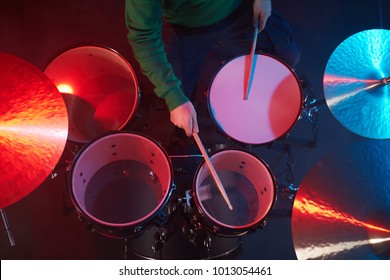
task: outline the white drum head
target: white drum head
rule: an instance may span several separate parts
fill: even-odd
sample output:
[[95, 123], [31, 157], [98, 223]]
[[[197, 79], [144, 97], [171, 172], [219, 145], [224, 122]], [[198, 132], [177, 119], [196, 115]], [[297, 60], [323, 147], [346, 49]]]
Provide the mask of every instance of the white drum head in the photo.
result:
[[261, 144], [270, 142], [284, 135], [293, 125], [299, 117], [302, 106], [302, 97], [301, 88], [294, 73], [283, 63], [270, 56], [264, 55], [256, 55], [254, 76], [250, 92], [246, 101], [244, 98], [244, 74], [248, 56], [243, 56], [235, 58], [223, 66], [214, 78], [209, 91], [209, 109], [212, 116], [219, 128], [231, 138], [240, 142], [250, 144]]

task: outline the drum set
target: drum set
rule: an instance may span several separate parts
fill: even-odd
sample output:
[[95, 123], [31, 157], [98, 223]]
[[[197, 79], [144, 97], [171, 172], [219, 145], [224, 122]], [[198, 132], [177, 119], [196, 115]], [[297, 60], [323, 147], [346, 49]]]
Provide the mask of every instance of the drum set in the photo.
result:
[[[71, 92], [62, 91], [70, 119], [69, 140], [83, 146], [76, 152], [70, 168], [70, 190], [72, 201], [79, 215], [80, 220], [91, 230], [110, 237], [125, 239], [131, 252], [144, 257], [151, 258], [156, 256], [156, 252], [168, 246], [172, 233], [172, 218], [182, 216], [181, 231], [191, 246], [201, 247], [207, 258], [223, 255], [225, 250], [231, 251], [238, 246], [236, 238], [263, 226], [276, 200], [277, 190], [276, 180], [271, 170], [265, 162], [248, 151], [235, 149], [224, 149], [212, 155], [210, 161], [217, 171], [235, 210], [228, 209], [205, 162], [199, 164], [192, 187], [181, 189], [175, 184], [173, 163], [166, 150], [155, 140], [144, 134], [122, 129], [132, 117], [138, 105], [139, 91], [138, 82], [129, 64], [120, 60], [116, 52], [105, 48], [93, 46], [81, 46], [65, 52], [54, 59], [43, 72], [61, 89], [61, 85], [69, 85], [65, 89], [72, 88]], [[287, 76], [294, 76], [292, 71], [285, 71], [282, 78], [273, 83], [271, 93], [263, 90], [265, 100], [270, 104], [274, 95], [281, 102], [280, 94], [295, 81]], [[286, 121], [287, 117], [274, 114], [266, 116], [274, 125], [283, 124], [284, 127], [269, 132], [268, 139], [254, 138], [260, 144], [278, 137], [291, 128], [293, 121]], [[298, 85], [297, 85], [291, 95], [298, 94], [295, 104], [295, 110], [291, 110], [290, 117], [296, 118], [302, 101]], [[219, 102], [215, 97], [220, 89], [214, 86], [210, 91], [210, 106], [214, 109]], [[230, 238], [226, 248], [216, 248], [220, 238]], [[275, 63], [280, 64], [279, 69], [288, 68], [280, 62], [268, 56], [263, 57], [268, 60], [268, 64]], [[143, 241], [153, 252], [142, 252], [138, 247]], [[107, 96], [103, 93], [112, 88], [111, 83], [115, 84], [114, 91]], [[77, 69], [73, 74], [67, 74], [73, 68]], [[250, 131], [239, 131], [235, 133], [242, 134]], [[165, 251], [161, 258], [167, 258]], [[271, 112], [272, 107], [263, 113]], [[80, 126], [80, 118], [84, 123]], [[126, 104], [131, 104], [130, 110]], [[80, 62], [83, 66], [77, 67]]]
[[[206, 162], [199, 162], [191, 187], [182, 190], [175, 184], [172, 160], [160, 143], [143, 133], [125, 129], [137, 112], [141, 96], [138, 81], [132, 66], [116, 51], [103, 46], [76, 46], [61, 53], [53, 58], [38, 78], [48, 84], [49, 89], [40, 89], [49, 101], [55, 100], [61, 112], [61, 131], [61, 145], [56, 146], [49, 166], [40, 167], [46, 171], [38, 170], [31, 174], [35, 178], [26, 189], [30, 191], [39, 185], [56, 166], [64, 150], [71, 149], [72, 158], [67, 159], [69, 176], [69, 193], [80, 220], [89, 229], [109, 237], [126, 239], [126, 248], [136, 247], [144, 237], [153, 232], [148, 250], [158, 251], [169, 243], [172, 218], [182, 216], [180, 228], [188, 243], [208, 252], [218, 251], [218, 253], [208, 253], [206, 257], [225, 255], [224, 249], [215, 248], [220, 240], [229, 240], [228, 252], [238, 247], [238, 238], [265, 225], [268, 216], [276, 201], [277, 187], [275, 176], [265, 161], [248, 151], [241, 149], [221, 149], [208, 158], [216, 171], [234, 208], [229, 210], [221, 195]], [[227, 137], [246, 144], [261, 144], [269, 142], [287, 133], [299, 116], [302, 104], [301, 88], [293, 71], [277, 59], [266, 55], [258, 55], [259, 64], [263, 64], [265, 68], [254, 73], [261, 81], [273, 81], [265, 88], [253, 83], [253, 102], [244, 102], [234, 111], [233, 106], [240, 103], [234, 95], [234, 88], [224, 89], [223, 80], [237, 74], [235, 68], [244, 67], [243, 57], [228, 62], [215, 77], [209, 92], [210, 112], [219, 128], [226, 132]], [[248, 118], [252, 111], [251, 123], [266, 127], [264, 133], [250, 129], [237, 123], [240, 112], [247, 112], [240, 118]], [[13, 193], [18, 186], [13, 186], [3, 192], [7, 194], [1, 201], [1, 209], [27, 194], [21, 194], [15, 198]], [[17, 60], [15, 67], [28, 72], [32, 66], [9, 55], [2, 55], [1, 59], [10, 63]], [[19, 95], [23, 88], [11, 93], [6, 104], [24, 104]], [[48, 116], [46, 121], [59, 122], [54, 110], [52, 116]], [[32, 98], [36, 103], [46, 101], [40, 95]], [[288, 105], [289, 110], [274, 111], [276, 107]], [[10, 174], [3, 178], [9, 182], [14, 182]], [[225, 94], [226, 105], [220, 97], [222, 90]], [[41, 143], [42, 148], [49, 148], [48, 141]], [[14, 76], [20, 70], [16, 69], [9, 74]], [[10, 135], [5, 135], [12, 141], [18, 141]], [[232, 113], [235, 120], [230, 126]], [[48, 106], [46, 111], [56, 108]], [[10, 90], [2, 89], [2, 94]], [[272, 71], [263, 71], [271, 67]], [[261, 110], [255, 107], [260, 104]], [[41, 122], [42, 118], [33, 121]], [[225, 108], [227, 114], [220, 108]]]
[[[210, 163], [217, 172], [232, 206], [230, 210], [219, 189], [210, 167], [200, 154], [192, 182], [183, 187], [177, 185], [172, 157], [158, 141], [147, 135], [127, 128], [131, 120], [136, 117], [140, 102], [141, 94], [139, 83], [132, 66], [115, 50], [100, 46], [77, 46], [63, 52], [52, 59], [42, 73], [27, 62], [10, 55], [0, 54], [0, 92], [2, 99], [0, 148], [10, 159], [19, 155], [5, 152], [11, 143], [15, 148], [12, 153], [24, 154], [22, 161], [1, 161], [3, 173], [1, 187], [0, 206], [10, 240], [13, 245], [11, 228], [6, 218], [4, 208], [24, 197], [39, 185], [56, 167], [64, 150], [72, 146], [72, 157], [68, 159], [69, 166], [66, 170], [69, 174], [68, 190], [74, 207], [80, 220], [90, 230], [111, 238], [121, 238], [125, 240], [125, 257], [130, 252], [144, 258], [178, 258], [177, 249], [200, 251], [189, 258], [217, 258], [231, 253], [240, 247], [239, 238], [265, 226], [270, 213], [276, 202], [278, 187], [277, 179], [266, 162], [247, 149], [223, 148], [210, 155]], [[247, 146], [268, 144], [285, 137], [304, 113], [310, 115], [317, 113], [316, 104], [304, 98], [301, 83], [292, 69], [277, 58], [264, 54], [255, 54], [256, 67], [249, 100], [243, 99], [245, 56], [235, 58], [224, 64], [213, 78], [207, 94], [207, 100], [210, 117], [227, 139]], [[293, 226], [297, 246], [301, 251], [303, 245], [296, 239], [305, 238], [300, 233], [295, 211]], [[333, 110], [337, 93], [332, 92], [327, 103]], [[45, 163], [35, 169], [27, 168], [34, 159]], [[28, 177], [17, 178], [15, 174], [26, 169], [30, 170]], [[186, 155], [182, 158], [194, 165], [194, 155]], [[387, 85], [390, 79], [382, 76], [381, 85]], [[326, 93], [334, 85], [326, 84]], [[350, 100], [351, 96], [341, 96], [342, 100]]]

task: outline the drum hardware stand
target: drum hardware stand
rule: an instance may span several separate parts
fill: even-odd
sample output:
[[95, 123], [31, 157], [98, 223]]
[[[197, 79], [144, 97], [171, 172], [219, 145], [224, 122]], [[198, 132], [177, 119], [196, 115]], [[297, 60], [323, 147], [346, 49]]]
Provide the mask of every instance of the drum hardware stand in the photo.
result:
[[129, 249], [130, 245], [129, 247], [129, 240], [126, 236], [126, 238], [124, 238], [124, 259], [126, 260], [130, 258], [128, 258], [130, 250]]
[[285, 185], [279, 184], [283, 187], [281, 190], [282, 193], [286, 194], [289, 200], [294, 200], [297, 190], [298, 192], [299, 186], [295, 186], [295, 177], [293, 172], [294, 162], [292, 153], [290, 145], [286, 145], [284, 150], [288, 153], [286, 165], [287, 165], [285, 170], [281, 172], [278, 177], [277, 175], [277, 181], [279, 181], [279, 178], [286, 173], [287, 185]]
[[6, 214], [5, 209], [1, 208], [0, 210], [5, 227], [9, 241], [11, 246], [15, 246], [16, 244], [14, 240], [14, 239], [10, 225]]
[[177, 211], [177, 203], [173, 202], [167, 202], [169, 203], [165, 206], [167, 213], [166, 215], [164, 212], [162, 217], [159, 221], [155, 222], [154, 221], [154, 226], [158, 228], [159, 230], [155, 232], [154, 236], [153, 237], [153, 242], [152, 249], [155, 254], [155, 258], [157, 259], [157, 251], [158, 253], [159, 251], [161, 255], [161, 250], [163, 247], [164, 243], [166, 243], [173, 234], [174, 230], [172, 227], [171, 221]]
[[[288, 133], [283, 139], [284, 141], [297, 143], [308, 147], [315, 148], [318, 138], [318, 120], [319, 106], [325, 104], [325, 99], [316, 99], [311, 88], [308, 83], [303, 80], [300, 80], [303, 89], [309, 91], [304, 99], [302, 111], [299, 117], [299, 120], [305, 116], [312, 128], [313, 140], [305, 141], [305, 143], [302, 143], [302, 139], [298, 139], [292, 138]], [[287, 167], [280, 175], [286, 174], [287, 180], [287, 185], [282, 190], [282, 192], [286, 193], [289, 199], [292, 200], [294, 199], [295, 195], [299, 188], [299, 186], [295, 186], [295, 180], [293, 170], [294, 165], [294, 161], [290, 145], [289, 143], [286, 143], [284, 149], [288, 153], [287, 164], [286, 162]], [[272, 147], [275, 143], [275, 141], [270, 143], [269, 147]]]
[[51, 179], [55, 179], [58, 175], [58, 172], [54, 171], [57, 169], [65, 169], [66, 172], [69, 172], [71, 168], [72, 163], [72, 159], [76, 156], [80, 149], [80, 148], [76, 143], [73, 150], [69, 146], [69, 142], [65, 145], [65, 149], [63, 149], [69, 153], [63, 162], [57, 165], [56, 169], [52, 172], [51, 171], [50, 177]]
[[184, 224], [182, 227], [182, 232], [187, 238], [189, 242], [195, 246], [202, 245], [206, 249], [208, 254], [211, 247], [212, 239], [209, 231], [207, 231], [201, 221], [202, 218], [195, 214], [191, 205], [191, 200], [192, 196], [191, 194], [192, 190], [186, 190], [185, 193], [185, 197], [178, 200], [181, 205], [182, 205], [183, 209], [183, 214], [186, 216], [185, 219], [189, 225]]
[[302, 111], [303, 115], [305, 115], [308, 120], [313, 127], [313, 134], [315, 134], [315, 138], [317, 136], [318, 124], [318, 114], [319, 110], [318, 106], [322, 106], [326, 103], [325, 99], [319, 99], [313, 98], [310, 94], [308, 95], [307, 95], [304, 101], [304, 105]]
[[312, 87], [306, 81], [302, 80], [300, 80], [301, 85], [304, 90], [309, 91], [304, 99], [302, 111], [301, 115], [299, 117], [300, 119], [304, 115], [309, 122], [312, 126], [312, 131], [314, 140], [311, 143], [313, 147], [316, 145], [318, 137], [318, 115], [319, 109], [318, 107], [325, 104], [325, 99], [317, 99], [314, 94], [313, 91]]
[[169, 241], [168, 240], [172, 235], [173, 230], [169, 223], [168, 223], [161, 227], [159, 231], [158, 231], [154, 234], [153, 241], [152, 250], [156, 253], [161, 250], [165, 242]]
[[[64, 163], [60, 165], [60, 167], [65, 169], [66, 174], [64, 182], [63, 199], [63, 211], [64, 215], [68, 215], [69, 214], [75, 210], [71, 203], [69, 204], [66, 202], [68, 201], [70, 197], [68, 189], [69, 183], [69, 178], [67, 173], [70, 171], [72, 163], [72, 161], [68, 159], [66, 159]], [[51, 174], [51, 179], [53, 180], [58, 177], [58, 172], [54, 171]]]
[[[66, 154], [65, 160], [58, 164], [54, 170], [50, 173], [50, 177], [53, 181], [58, 175], [59, 169], [64, 170], [66, 174], [67, 173], [71, 170], [71, 167], [73, 162], [73, 158], [76, 156], [80, 149], [80, 146], [77, 144], [72, 144], [74, 145], [74, 149], [73, 150], [70, 146], [69, 148], [70, 142], [68, 141], [65, 147], [64, 151], [67, 151], [67, 156]], [[68, 176], [65, 176], [64, 188], [63, 195], [63, 201], [64, 209], [63, 211], [66, 216], [75, 210], [74, 207], [70, 206], [67, 205], [67, 201], [69, 198], [69, 192], [67, 188], [69, 184], [69, 180]]]

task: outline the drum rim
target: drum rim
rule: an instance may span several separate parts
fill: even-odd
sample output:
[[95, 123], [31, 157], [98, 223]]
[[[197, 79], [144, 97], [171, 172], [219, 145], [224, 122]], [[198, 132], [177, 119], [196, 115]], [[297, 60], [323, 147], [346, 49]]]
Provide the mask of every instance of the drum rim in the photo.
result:
[[[140, 88], [139, 79], [135, 70], [134, 66], [120, 53], [116, 50], [111, 47], [101, 44], [75, 44], [56, 52], [57, 53], [52, 56], [43, 68], [43, 73], [45, 73], [46, 69], [50, 66], [52, 62], [62, 55], [66, 53], [77, 49], [88, 48], [95, 48], [112, 52], [115, 55], [121, 59], [128, 67], [134, 79], [135, 87], [135, 91], [134, 95], [135, 95], [134, 105], [130, 113], [127, 117], [125, 121], [115, 130], [117, 131], [122, 130], [133, 118], [138, 110], [140, 106], [141, 92]], [[90, 139], [86, 140], [74, 139], [70, 139], [68, 134], [68, 141], [75, 143], [83, 143], [85, 144], [97, 139], [95, 138]], [[104, 134], [110, 131], [106, 131]], [[50, 80], [52, 78], [48, 77]]]
[[196, 188], [196, 184], [200, 170], [206, 164], [204, 160], [199, 164], [194, 176], [192, 191], [192, 196], [194, 200], [196, 207], [197, 211], [199, 211], [206, 222], [208, 227], [214, 231], [214, 227], [217, 225], [220, 229], [217, 233], [217, 235], [224, 236], [238, 236], [242, 235], [251, 230], [257, 228], [263, 224], [263, 223], [268, 217], [276, 202], [277, 198], [278, 187], [276, 178], [273, 172], [267, 163], [263, 159], [248, 151], [237, 148], [225, 148], [214, 153], [210, 156], [210, 160], [214, 155], [221, 153], [230, 152], [228, 151], [237, 152], [241, 152], [246, 154], [258, 161], [265, 167], [271, 177], [273, 190], [274, 190], [272, 202], [264, 217], [254, 222], [241, 226], [232, 226], [226, 227], [226, 224], [224, 224], [214, 218], [202, 207], [197, 195]]
[[[173, 181], [173, 166], [168, 154], [158, 142], [150, 137], [144, 134], [138, 132], [128, 131], [110, 131], [97, 137], [81, 148], [78, 152], [74, 158], [72, 162], [71, 167], [69, 174], [68, 190], [69, 190], [71, 200], [73, 205], [79, 214], [91, 221], [93, 225], [99, 228], [99, 226], [107, 228], [117, 228], [124, 229], [122, 228], [140, 227], [139, 230], [146, 224], [154, 219], [167, 204], [169, 201], [172, 193], [175, 188]], [[113, 223], [101, 220], [91, 215], [88, 211], [84, 211], [78, 202], [73, 191], [73, 175], [75, 171], [75, 166], [81, 156], [85, 150], [89, 148], [92, 144], [101, 139], [111, 135], [115, 135], [117, 134], [129, 134], [138, 136], [146, 139], [150, 141], [158, 147], [164, 155], [170, 171], [169, 178], [170, 178], [168, 187], [168, 191], [166, 192], [165, 196], [161, 201], [154, 209], [154, 210], [140, 219], [136, 220], [141, 222], [141, 225], [134, 222], [120, 223]]]
[[212, 86], [216, 77], [222, 69], [225, 66], [229, 63], [235, 60], [247, 55], [241, 55], [231, 58], [221, 65], [212, 78], [209, 86], [207, 92], [207, 102], [208, 112], [213, 122], [217, 127], [224, 135], [230, 139], [234, 140], [235, 142], [252, 145], [261, 145], [265, 144], [270, 143], [287, 135], [296, 124], [298, 120], [304, 106], [304, 98], [303, 89], [301, 83], [299, 82], [299, 78], [294, 69], [285, 62], [275, 56], [270, 54], [260, 53], [255, 53], [256, 56], [263, 56], [271, 58], [279, 62], [285, 66], [291, 73], [297, 82], [300, 94], [300, 108], [297, 113], [295, 120], [287, 130], [283, 134], [276, 138], [267, 142], [244, 142], [229, 134], [225, 132], [212, 113], [211, 106], [210, 95]]

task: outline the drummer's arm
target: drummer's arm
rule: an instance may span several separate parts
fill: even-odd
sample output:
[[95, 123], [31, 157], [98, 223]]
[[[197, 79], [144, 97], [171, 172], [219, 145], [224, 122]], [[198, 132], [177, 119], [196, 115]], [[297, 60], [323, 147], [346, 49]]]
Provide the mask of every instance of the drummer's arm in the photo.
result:
[[196, 114], [192, 105], [181, 89], [181, 82], [174, 74], [172, 66], [168, 61], [161, 35], [162, 25], [162, 1], [150, 1], [126, 0], [126, 25], [129, 31], [128, 36], [129, 43], [132, 47], [135, 57], [140, 64], [142, 71], [149, 79], [154, 86], [156, 95], [162, 98], [164, 98], [171, 115], [171, 121], [177, 126], [183, 128], [188, 136], [192, 135], [193, 129], [197, 130]]

